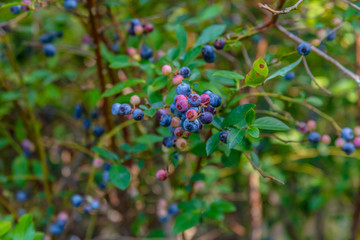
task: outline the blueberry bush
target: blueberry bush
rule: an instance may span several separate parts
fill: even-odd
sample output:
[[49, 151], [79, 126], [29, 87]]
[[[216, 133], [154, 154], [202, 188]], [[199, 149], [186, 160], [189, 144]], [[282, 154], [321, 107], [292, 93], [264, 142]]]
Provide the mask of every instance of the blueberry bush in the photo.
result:
[[80, 239], [252, 239], [358, 239], [360, 224], [360, 87], [360, 4], [350, 0], [280, 0], [232, 1], [78, 0], [2, 0], [0, 7], [0, 240]]

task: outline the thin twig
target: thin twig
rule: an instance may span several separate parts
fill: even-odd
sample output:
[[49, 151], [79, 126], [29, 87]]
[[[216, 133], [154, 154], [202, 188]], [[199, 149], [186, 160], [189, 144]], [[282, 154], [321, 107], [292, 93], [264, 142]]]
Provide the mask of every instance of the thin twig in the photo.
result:
[[309, 66], [308, 65], [305, 57], [303, 56], [302, 58], [306, 71], [310, 77], [313, 82], [322, 90], [326, 93], [330, 95], [333, 94], [330, 91], [323, 87], [319, 85], [315, 78], [310, 70]]
[[260, 136], [265, 137], [274, 138], [282, 142], [287, 144], [288, 143], [300, 143], [309, 141], [307, 139], [301, 140], [286, 140], [279, 137], [274, 134], [267, 134], [263, 133], [265, 134], [260, 134]]
[[285, 183], [272, 176], [266, 174], [260, 169], [255, 165], [251, 158], [249, 154], [245, 152], [242, 153], [248, 158], [248, 159], [250, 163], [253, 167], [254, 169], [258, 171], [263, 178], [267, 178], [271, 180], [275, 181], [283, 185], [285, 185]]
[[[344, 73], [356, 81], [356, 82], [360, 87], [360, 77], [345, 67], [340, 63], [336, 60], [317, 48], [313, 46], [311, 46], [311, 50], [326, 60], [333, 64]], [[298, 37], [287, 30], [283, 27], [279, 25], [275, 25], [276, 28], [290, 39], [295, 42], [299, 44], [305, 41], [303, 41], [303, 40]]]
[[290, 7], [286, 8], [283, 10], [275, 10], [270, 7], [266, 4], [259, 3], [258, 6], [261, 8], [266, 10], [270, 12], [274, 15], [285, 14], [289, 13], [289, 12], [297, 9], [298, 7], [304, 0], [299, 0], [296, 4]]
[[251, 68], [252, 70], [252, 63], [248, 54], [246, 47], [242, 44], [241, 46], [242, 52], [242, 53], [247, 64], [250, 70]]
[[360, 7], [353, 3], [348, 0], [343, 0], [344, 2], [348, 4], [352, 7], [358, 11], [360, 11]]

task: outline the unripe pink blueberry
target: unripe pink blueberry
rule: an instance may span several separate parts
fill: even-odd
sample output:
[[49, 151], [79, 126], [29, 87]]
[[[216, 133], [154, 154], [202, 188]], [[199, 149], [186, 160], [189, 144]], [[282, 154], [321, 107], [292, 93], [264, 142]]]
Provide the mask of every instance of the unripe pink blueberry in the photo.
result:
[[126, 50], [127, 55], [132, 56], [136, 55], [137, 54], [137, 50], [133, 47], [128, 47]]
[[133, 95], [132, 97], [131, 95], [130, 102], [132, 105], [136, 105], [140, 103], [141, 101], [140, 97], [137, 95]]
[[326, 145], [329, 145], [331, 143], [331, 139], [329, 135], [323, 135], [321, 139], [321, 142]]
[[345, 144], [346, 143], [345, 139], [341, 138], [337, 138], [335, 141], [335, 146], [337, 147], [341, 147], [342, 148]]
[[157, 216], [160, 217], [165, 217], [168, 213], [167, 209], [165, 208], [161, 208], [157, 210]]
[[93, 162], [93, 166], [97, 168], [101, 167], [103, 164], [103, 159], [98, 157], [94, 159]]
[[195, 109], [191, 109], [186, 112], [186, 117], [189, 121], [193, 121], [198, 118], [198, 114], [196, 110]]
[[204, 104], [209, 102], [210, 96], [207, 94], [203, 94], [199, 97], [201, 98], [201, 103], [203, 103]]
[[183, 112], [187, 110], [188, 108], [188, 101], [185, 99], [180, 99], [182, 100], [178, 100], [175, 105], [177, 110], [181, 112]]
[[296, 127], [299, 132], [304, 134], [304, 133], [308, 132], [308, 127], [306, 123], [305, 122], [301, 122], [299, 123], [298, 123], [297, 127]]
[[60, 220], [67, 220], [68, 218], [68, 214], [65, 212], [63, 211], [59, 213], [57, 218]]
[[187, 97], [184, 95], [177, 95], [175, 99], [175, 103], [180, 100], [187, 100]]
[[307, 126], [310, 132], [317, 130], [316, 129], [316, 122], [314, 120], [310, 120], [307, 122]]
[[171, 121], [171, 125], [175, 128], [180, 127], [180, 125], [181, 121], [179, 117], [173, 117]]
[[356, 137], [353, 142], [355, 146], [355, 147], [360, 148], [360, 137]]
[[356, 126], [354, 129], [354, 133], [356, 136], [360, 136], [360, 126]]
[[151, 33], [154, 29], [154, 25], [150, 23], [146, 23], [144, 26], [144, 32], [147, 33]]
[[162, 198], [160, 198], [157, 203], [157, 208], [160, 208], [165, 209], [167, 205], [167, 203], [166, 199]]
[[204, 181], [196, 181], [194, 184], [194, 190], [195, 192], [200, 191], [205, 189], [205, 185]]
[[163, 181], [167, 179], [168, 177], [168, 175], [166, 171], [162, 169], [161, 169], [159, 170], [158, 170], [156, 174], [156, 178], [161, 181]]
[[179, 138], [177, 139], [175, 144], [177, 148], [182, 149], [186, 147], [187, 145], [187, 141], [183, 138]]
[[169, 65], [163, 65], [161, 70], [164, 75], [167, 76], [170, 74], [171, 74], [172, 70], [171, 66]]
[[175, 75], [172, 80], [174, 84], [174, 85], [178, 85], [182, 83], [183, 77], [182, 75]]
[[192, 133], [187, 131], [185, 133], [185, 137], [189, 137]]
[[136, 25], [134, 28], [134, 33], [137, 35], [141, 35], [142, 34], [144, 30], [142, 26], [140, 25]]
[[184, 133], [184, 129], [180, 127], [177, 127], [176, 129], [175, 127], [174, 134], [176, 137], [182, 137]]

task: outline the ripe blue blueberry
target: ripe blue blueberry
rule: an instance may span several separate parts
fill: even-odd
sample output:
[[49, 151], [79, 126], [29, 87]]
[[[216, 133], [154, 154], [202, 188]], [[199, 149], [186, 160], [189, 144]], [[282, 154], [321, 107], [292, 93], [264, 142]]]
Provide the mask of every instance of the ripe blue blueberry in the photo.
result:
[[73, 115], [75, 119], [80, 119], [82, 117], [82, 113], [83, 109], [81, 104], [77, 104], [76, 106], [75, 104], [74, 113]]
[[93, 131], [93, 133], [96, 137], [100, 137], [104, 132], [104, 128], [100, 126], [96, 126]]
[[91, 112], [91, 116], [93, 119], [97, 119], [98, 115], [97, 111], [95, 110]]
[[172, 118], [169, 114], [163, 114], [160, 119], [160, 125], [166, 127], [170, 126]]
[[201, 111], [204, 112], [209, 112], [213, 114], [217, 113], [216, 112], [216, 108], [210, 105], [207, 105], [204, 109], [201, 105]]
[[115, 44], [112, 44], [112, 50], [117, 53], [119, 51], [120, 47], [121, 46], [117, 43], [113, 43]]
[[163, 223], [167, 222], [170, 218], [170, 216], [168, 215], [164, 215], [166, 216], [158, 217], [158, 221], [161, 223]]
[[102, 180], [105, 182], [109, 182], [110, 181], [109, 172], [110, 171], [104, 171], [102, 174]]
[[225, 40], [223, 39], [216, 39], [213, 44], [216, 49], [221, 50], [223, 49], [225, 44]]
[[40, 42], [46, 44], [44, 43], [49, 43], [53, 42], [54, 38], [55, 40], [55, 35], [51, 33], [44, 33], [46, 34], [42, 34], [40, 37]]
[[81, 205], [83, 201], [83, 199], [81, 195], [77, 194], [75, 195], [73, 195], [71, 199], [71, 201], [73, 205], [73, 206], [77, 207]]
[[171, 136], [172, 137], [164, 137], [162, 142], [165, 147], [169, 148], [174, 146], [175, 142], [175, 138]]
[[66, 224], [66, 220], [64, 219], [57, 219], [55, 223], [57, 225], [63, 229], [64, 228]]
[[169, 205], [168, 210], [168, 214], [170, 215], [174, 215], [178, 213], [179, 213], [179, 209], [177, 204], [173, 203]]
[[212, 122], [213, 120], [213, 114], [209, 112], [203, 112], [200, 116], [200, 121], [204, 124], [208, 124]]
[[132, 114], [133, 118], [133, 119], [138, 121], [143, 119], [144, 115], [143, 111], [139, 109], [135, 109]]
[[56, 53], [56, 49], [54, 45], [50, 43], [46, 43], [48, 44], [44, 44], [43, 47], [43, 51], [46, 57], [53, 57]]
[[23, 202], [27, 200], [27, 195], [24, 191], [20, 190], [18, 192], [17, 190], [16, 196], [16, 200], [19, 202]]
[[221, 99], [219, 95], [215, 94], [211, 94], [210, 97], [209, 102], [211, 106], [215, 107], [219, 107], [221, 104]]
[[56, 224], [52, 224], [51, 226], [50, 224], [49, 230], [50, 234], [54, 235], [58, 235], [62, 234], [63, 230], [64, 229], [60, 226]]
[[332, 32], [331, 31], [332, 30], [328, 30], [327, 33], [328, 34], [330, 35], [327, 36], [326, 40], [329, 41], [331, 41], [335, 39], [336, 37], [336, 32], [333, 32], [330, 34], [328, 33]]
[[112, 166], [108, 163], [104, 163], [103, 166], [103, 170], [105, 171], [109, 171], [111, 167]]
[[134, 36], [135, 34], [134, 27], [140, 25], [141, 25], [141, 24], [140, 20], [136, 19], [133, 19], [131, 22], [130, 26], [128, 31], [130, 35]]
[[319, 143], [321, 139], [321, 135], [317, 132], [311, 132], [310, 134], [309, 132], [308, 139], [311, 143], [315, 144]]
[[189, 85], [185, 83], [183, 83], [179, 84], [176, 88], [176, 92], [178, 95], [182, 95], [189, 96], [191, 92], [191, 88], [190, 85]]
[[292, 72], [287, 72], [285, 76], [285, 80], [290, 81], [295, 78], [295, 73], [291, 71]]
[[188, 100], [189, 104], [193, 107], [198, 107], [200, 105], [201, 101], [201, 99], [199, 95], [195, 93], [191, 93], [193, 94], [190, 94]]
[[212, 91], [207, 89], [208, 90], [204, 90], [202, 94], [206, 94], [210, 96], [212, 93], [213, 95]]
[[111, 110], [112, 114], [116, 116], [120, 113], [120, 109], [121, 105], [120, 103], [114, 103], [112, 106]]
[[352, 129], [348, 127], [347, 127], [343, 129], [342, 129], [341, 133], [341, 137], [346, 140], [349, 141], [353, 139], [354, 137], [354, 135]]
[[181, 69], [180, 67], [179, 74], [185, 78], [188, 78], [191, 74], [191, 70], [187, 67], [182, 67]]
[[346, 143], [345, 143], [342, 149], [347, 155], [348, 155], [352, 154], [355, 150], [355, 146], [352, 142], [348, 142]]
[[64, 8], [68, 10], [72, 10], [76, 8], [77, 6], [77, 1], [75, 0], [64, 0], [63, 4]]
[[175, 135], [174, 132], [175, 132], [175, 128], [174, 127], [170, 125], [169, 128], [169, 130], [173, 137]]
[[202, 55], [205, 61], [206, 62], [211, 63], [215, 61], [216, 56], [214, 51], [211, 45], [205, 45], [202, 49]]
[[97, 200], [93, 200], [90, 205], [92, 210], [98, 210], [100, 206], [100, 202]]
[[90, 213], [91, 211], [91, 207], [89, 205], [85, 205], [84, 208], [83, 208], [85, 213]]
[[141, 47], [141, 49], [140, 54], [142, 59], [150, 59], [153, 55], [153, 50], [149, 47], [147, 45], [143, 44]]
[[86, 118], [86, 120], [85, 118], [83, 122], [83, 126], [85, 129], [89, 129], [91, 125], [91, 123], [90, 119]]
[[299, 44], [297, 49], [299, 54], [305, 56], [309, 54], [311, 50], [311, 48], [310, 44], [309, 44], [305, 42], [301, 42], [303, 43]]
[[221, 131], [219, 137], [220, 141], [221, 141], [226, 144], [227, 143], [227, 139], [229, 132], [228, 130], [224, 130], [226, 131]]
[[128, 104], [121, 104], [121, 106], [119, 108], [119, 113], [122, 114], [127, 115], [131, 113], [131, 106]]
[[195, 121], [190, 121], [187, 119], [185, 119], [183, 123], [183, 127], [186, 131], [191, 132], [195, 132], [199, 130], [200, 126], [198, 119], [193, 120]]
[[15, 15], [20, 13], [22, 9], [21, 5], [14, 5], [10, 7], [10, 12]]

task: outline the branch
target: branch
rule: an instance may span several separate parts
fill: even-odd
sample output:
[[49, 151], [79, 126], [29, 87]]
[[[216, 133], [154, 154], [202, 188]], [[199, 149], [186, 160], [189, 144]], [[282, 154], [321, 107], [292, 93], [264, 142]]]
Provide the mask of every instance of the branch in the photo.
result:
[[306, 71], [310, 77], [313, 82], [322, 90], [326, 93], [330, 95], [333, 94], [330, 91], [323, 87], [319, 85], [315, 78], [311, 72], [306, 60], [307, 59], [303, 56], [302, 58]]
[[344, 22], [340, 24], [336, 27], [327, 33], [326, 36], [324, 36], [321, 40], [320, 38], [320, 43], [322, 43], [326, 38], [327, 40], [327, 36], [328, 37], [332, 34], [334, 33], [341, 28], [344, 24]]
[[274, 15], [286, 14], [290, 12], [291, 11], [296, 10], [298, 7], [304, 0], [299, 0], [296, 4], [290, 7], [286, 8], [283, 10], [275, 10], [270, 7], [266, 4], [259, 3], [258, 6], [261, 8], [266, 10], [270, 12]]
[[[336, 60], [328, 55], [317, 48], [313, 46], [311, 46], [311, 50], [326, 60], [333, 64], [343, 72], [351, 78], [355, 80], [358, 85], [360, 86], [360, 77], [345, 67], [340, 63]], [[305, 41], [303, 41], [303, 40], [298, 37], [287, 30], [283, 27], [279, 25], [275, 25], [276, 28], [290, 39], [295, 42], [299, 44]]]
[[265, 137], [274, 138], [282, 142], [287, 144], [288, 143], [300, 143], [309, 141], [307, 139], [303, 140], [286, 140], [279, 137], [274, 134], [267, 134], [263, 133], [265, 134], [260, 134], [260, 136]]
[[263, 178], [267, 178], [271, 180], [275, 181], [283, 185], [285, 185], [285, 183], [272, 176], [265, 174], [262, 170], [257, 167], [251, 159], [250, 155], [248, 153], [244, 152], [243, 153], [248, 159], [250, 163], [254, 168], [254, 169], [258, 171]]
[[352, 7], [358, 11], [360, 11], [360, 7], [353, 3], [348, 0], [343, 0], [344, 2], [348, 4]]

